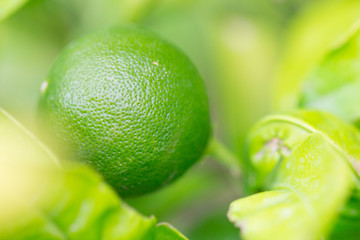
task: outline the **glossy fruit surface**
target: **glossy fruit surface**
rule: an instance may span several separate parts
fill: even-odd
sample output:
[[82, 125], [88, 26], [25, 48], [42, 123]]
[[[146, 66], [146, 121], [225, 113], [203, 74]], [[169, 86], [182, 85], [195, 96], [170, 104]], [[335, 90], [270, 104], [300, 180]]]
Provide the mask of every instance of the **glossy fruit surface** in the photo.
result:
[[131, 196], [149, 192], [167, 184], [181, 175], [197, 160], [201, 157], [210, 134], [210, 124], [207, 95], [201, 77], [192, 62], [179, 50], [153, 33], [143, 29], [132, 27], [109, 29], [84, 37], [69, 45], [57, 59], [43, 87], [43, 94], [40, 104], [41, 120], [49, 127], [49, 132], [55, 140], [53, 146], [62, 154], [91, 165], [100, 172], [111, 185], [123, 196]]

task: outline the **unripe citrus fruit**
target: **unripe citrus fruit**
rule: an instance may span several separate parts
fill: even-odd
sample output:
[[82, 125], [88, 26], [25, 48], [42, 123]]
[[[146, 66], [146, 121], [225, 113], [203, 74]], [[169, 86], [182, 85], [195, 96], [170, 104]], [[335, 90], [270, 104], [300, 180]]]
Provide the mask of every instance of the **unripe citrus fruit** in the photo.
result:
[[41, 117], [49, 127], [49, 131], [56, 140], [55, 146], [60, 153], [91, 165], [101, 173], [110, 184], [123, 196], [131, 196], [149, 192], [169, 183], [181, 175], [197, 160], [201, 157], [210, 134], [210, 125], [207, 95], [202, 79], [192, 62], [179, 50], [153, 33], [143, 29], [132, 27], [115, 28], [90, 35], [73, 42], [60, 54], [42, 87], [43, 93], [40, 103]]

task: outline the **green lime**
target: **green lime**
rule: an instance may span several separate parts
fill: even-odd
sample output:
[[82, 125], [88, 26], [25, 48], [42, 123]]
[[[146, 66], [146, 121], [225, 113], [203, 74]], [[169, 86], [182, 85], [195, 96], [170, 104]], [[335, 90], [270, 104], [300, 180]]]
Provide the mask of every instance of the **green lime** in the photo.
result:
[[210, 134], [209, 108], [206, 91], [201, 77], [193, 64], [181, 51], [152, 32], [136, 27], [112, 28], [111, 29], [86, 36], [72, 43], [60, 54], [42, 87], [42, 97], [40, 103], [40, 116], [55, 144], [53, 144], [58, 153], [93, 166], [123, 196], [133, 196], [152, 191], [169, 183], [181, 175], [202, 156]]

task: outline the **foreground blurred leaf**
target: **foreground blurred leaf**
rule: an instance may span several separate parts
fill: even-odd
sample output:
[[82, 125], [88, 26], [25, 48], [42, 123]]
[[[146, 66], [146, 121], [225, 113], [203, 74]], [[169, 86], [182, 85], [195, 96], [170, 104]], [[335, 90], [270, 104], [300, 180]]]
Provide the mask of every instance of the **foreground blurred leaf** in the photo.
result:
[[13, 13], [19, 8], [27, 2], [29, 0], [0, 0], [0, 22]]
[[1, 149], [0, 154], [0, 192], [1, 196], [0, 203], [0, 239], [14, 240], [19, 239], [96, 239], [160, 239], [186, 239], [182, 234], [168, 224], [156, 224], [155, 217], [145, 217], [120, 200], [117, 194], [95, 172], [84, 166], [73, 164], [64, 163], [61, 168], [54, 164], [54, 158], [49, 151], [5, 112], [0, 111], [0, 145]]
[[23, 167], [46, 167], [44, 166], [52, 167], [59, 166], [58, 160], [56, 158], [47, 148], [19, 123], [7, 113], [0, 108], [0, 160], [2, 163], [7, 162], [19, 164]]

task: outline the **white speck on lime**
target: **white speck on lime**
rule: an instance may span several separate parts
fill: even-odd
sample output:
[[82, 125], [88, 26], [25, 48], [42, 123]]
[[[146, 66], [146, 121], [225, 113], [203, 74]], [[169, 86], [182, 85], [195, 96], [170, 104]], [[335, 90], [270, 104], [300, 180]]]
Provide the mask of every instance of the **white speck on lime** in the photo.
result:
[[44, 93], [46, 90], [48, 86], [48, 82], [47, 81], [43, 81], [40, 88], [41, 93]]

